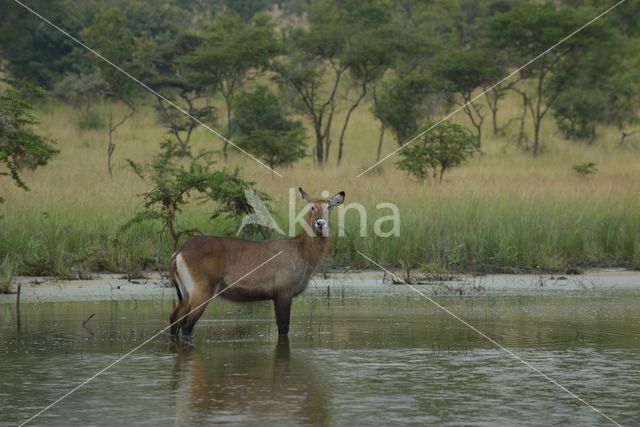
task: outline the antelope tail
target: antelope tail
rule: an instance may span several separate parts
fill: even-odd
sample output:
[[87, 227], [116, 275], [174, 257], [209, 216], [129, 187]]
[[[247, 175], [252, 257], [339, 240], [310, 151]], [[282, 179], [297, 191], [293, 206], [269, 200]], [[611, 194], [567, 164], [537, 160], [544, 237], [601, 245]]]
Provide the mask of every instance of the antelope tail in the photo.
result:
[[169, 268], [169, 272], [171, 283], [175, 288], [177, 293], [178, 298], [180, 302], [183, 302], [183, 297], [178, 280], [177, 276], [176, 259], [179, 252], [175, 252], [170, 259]]

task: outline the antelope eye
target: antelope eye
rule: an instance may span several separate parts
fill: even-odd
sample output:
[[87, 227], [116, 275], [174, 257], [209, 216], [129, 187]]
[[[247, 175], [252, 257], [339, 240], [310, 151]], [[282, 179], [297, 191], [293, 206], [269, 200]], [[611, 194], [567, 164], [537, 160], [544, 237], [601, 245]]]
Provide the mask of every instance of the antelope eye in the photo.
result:
[[311, 210], [311, 211], [315, 211], [316, 210], [314, 205], [313, 207], [312, 205]]

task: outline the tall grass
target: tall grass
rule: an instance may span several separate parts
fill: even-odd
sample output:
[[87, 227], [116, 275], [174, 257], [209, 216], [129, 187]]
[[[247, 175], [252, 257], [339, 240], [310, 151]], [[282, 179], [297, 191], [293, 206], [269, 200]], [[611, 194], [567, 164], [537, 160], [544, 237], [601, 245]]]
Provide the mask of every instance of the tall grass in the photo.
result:
[[[605, 129], [593, 146], [563, 140], [549, 118], [542, 132], [543, 154], [535, 159], [513, 141], [515, 136], [493, 137], [489, 128], [484, 129], [483, 153], [445, 176], [445, 183], [417, 183], [394, 168], [394, 157], [360, 178], [355, 177], [376, 160], [377, 124], [364, 104], [354, 115], [347, 135], [343, 165], [336, 167], [334, 154], [322, 169], [314, 165], [311, 155], [291, 168], [280, 171], [285, 177], [281, 179], [232, 149], [228, 167], [240, 166], [243, 175], [257, 183], [257, 188], [271, 195], [278, 218], [286, 221], [288, 189], [303, 186], [310, 195], [345, 190], [348, 202], [358, 202], [368, 208], [368, 237], [360, 236], [356, 211], [347, 212], [346, 237], [335, 239], [331, 263], [335, 265], [367, 266], [367, 262], [356, 253], [356, 248], [387, 265], [437, 264], [451, 269], [484, 270], [562, 269], [569, 265], [639, 267], [640, 261], [640, 153], [631, 141], [625, 149], [617, 146], [618, 135], [614, 129]], [[142, 204], [138, 195], [149, 187], [126, 166], [126, 158], [145, 162], [156, 152], [165, 132], [152, 108], [141, 105], [137, 114], [115, 133], [114, 176], [109, 178], [106, 161], [107, 130], [103, 129], [80, 130], [81, 114], [67, 105], [54, 103], [41, 107], [39, 131], [57, 141], [61, 153], [51, 164], [34, 172], [23, 172], [31, 192], [20, 191], [3, 178], [1, 191], [7, 200], [0, 208], [0, 260], [10, 255], [20, 274], [53, 274], [73, 277], [97, 270], [133, 272], [164, 267], [172, 245], [161, 237], [159, 226], [151, 224], [134, 227], [123, 235], [117, 231]], [[209, 221], [210, 206], [192, 205], [182, 215], [183, 224], [211, 233], [232, 233], [235, 225], [223, 220]], [[381, 202], [394, 202], [401, 211], [401, 237], [381, 238], [371, 234], [376, 216], [390, 214], [374, 207]], [[221, 149], [221, 141], [200, 127], [193, 138], [195, 147]], [[580, 177], [571, 170], [572, 165], [594, 160], [599, 172], [590, 178]], [[501, 122], [517, 114], [518, 100], [505, 100]], [[391, 152], [398, 145], [387, 135], [382, 155]], [[97, 108], [114, 108], [117, 112], [121, 107], [104, 104]], [[455, 120], [464, 123], [464, 116], [458, 116]]]

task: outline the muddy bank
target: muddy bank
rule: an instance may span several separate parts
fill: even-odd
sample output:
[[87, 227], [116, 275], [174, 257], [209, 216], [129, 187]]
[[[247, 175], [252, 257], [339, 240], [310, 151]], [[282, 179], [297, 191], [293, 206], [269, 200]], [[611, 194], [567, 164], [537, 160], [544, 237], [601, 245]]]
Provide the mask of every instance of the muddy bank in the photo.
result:
[[[580, 275], [484, 275], [480, 276], [462, 275], [453, 276], [450, 280], [434, 280], [414, 286], [434, 296], [443, 295], [481, 295], [487, 293], [529, 294], [533, 292], [539, 292], [559, 290], [568, 291], [578, 291], [608, 289], [627, 289], [640, 288], [640, 272], [621, 270], [593, 270]], [[39, 278], [21, 277], [16, 279], [14, 284], [21, 283], [21, 301], [25, 303], [37, 302], [99, 300], [164, 299], [175, 299], [175, 292], [168, 284], [168, 280], [157, 273], [149, 273], [145, 278], [129, 280], [121, 275], [107, 274], [97, 274], [89, 280], [64, 280], [56, 278]], [[389, 276], [377, 271], [365, 271], [319, 275], [313, 278], [305, 295], [337, 298], [356, 297], [360, 294], [409, 294], [415, 292], [404, 284], [392, 284]], [[15, 303], [16, 293], [0, 295], [0, 303]]]

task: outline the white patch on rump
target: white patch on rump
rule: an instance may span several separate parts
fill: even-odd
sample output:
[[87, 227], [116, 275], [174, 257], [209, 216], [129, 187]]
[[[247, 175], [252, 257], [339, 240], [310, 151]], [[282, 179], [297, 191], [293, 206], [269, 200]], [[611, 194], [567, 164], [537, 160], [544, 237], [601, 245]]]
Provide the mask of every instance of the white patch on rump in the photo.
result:
[[184, 299], [188, 299], [194, 288], [195, 284], [190, 273], [186, 263], [182, 255], [178, 254], [176, 258], [176, 278], [180, 288], [181, 293]]

